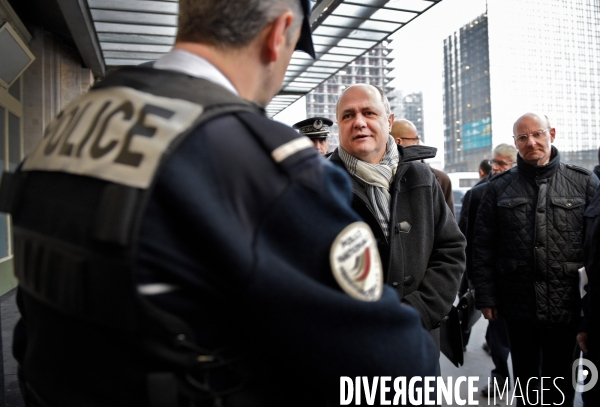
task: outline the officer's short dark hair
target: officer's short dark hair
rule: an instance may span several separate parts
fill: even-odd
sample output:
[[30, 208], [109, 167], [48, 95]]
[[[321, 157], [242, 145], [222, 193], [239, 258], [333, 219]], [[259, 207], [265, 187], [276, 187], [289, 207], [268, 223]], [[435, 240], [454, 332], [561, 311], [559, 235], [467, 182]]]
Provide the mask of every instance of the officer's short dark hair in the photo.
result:
[[243, 47], [249, 44], [263, 29], [280, 15], [287, 10], [292, 11], [295, 17], [293, 29], [289, 33], [294, 33], [303, 20], [302, 8], [299, 0], [179, 0], [179, 13], [177, 41], [184, 42], [190, 42], [206, 44], [225, 49], [234, 49]]

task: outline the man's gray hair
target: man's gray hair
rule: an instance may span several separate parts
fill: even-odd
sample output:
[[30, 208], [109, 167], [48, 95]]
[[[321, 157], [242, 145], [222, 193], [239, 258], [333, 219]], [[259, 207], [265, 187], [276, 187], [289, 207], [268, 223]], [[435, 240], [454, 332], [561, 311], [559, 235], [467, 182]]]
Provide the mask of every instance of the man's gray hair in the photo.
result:
[[177, 42], [190, 42], [206, 44], [223, 49], [236, 49], [246, 46], [256, 38], [263, 29], [286, 11], [291, 11], [295, 18], [290, 33], [295, 33], [303, 19], [303, 11], [299, 0], [179, 0], [179, 13]]
[[347, 90], [355, 86], [361, 85], [365, 85], [374, 87], [379, 92], [381, 99], [382, 103], [383, 103], [386, 115], [388, 118], [391, 114], [391, 110], [389, 101], [382, 89], [375, 85], [366, 83], [359, 83], [350, 86], [343, 90], [342, 92], [338, 98], [336, 104], [336, 115], [337, 117], [337, 112], [339, 105], [339, 103], [342, 97]]
[[517, 149], [512, 145], [504, 143], [497, 145], [493, 150], [493, 155], [499, 155], [503, 156], [510, 157], [511, 161], [515, 163], [517, 156]]

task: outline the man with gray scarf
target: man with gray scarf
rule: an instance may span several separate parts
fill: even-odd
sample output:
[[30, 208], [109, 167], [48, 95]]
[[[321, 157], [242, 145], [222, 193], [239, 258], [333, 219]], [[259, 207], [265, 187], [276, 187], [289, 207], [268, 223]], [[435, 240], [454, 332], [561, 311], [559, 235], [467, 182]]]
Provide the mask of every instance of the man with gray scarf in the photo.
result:
[[439, 326], [446, 318], [455, 298], [459, 282], [465, 263], [465, 240], [450, 210], [446, 204], [441, 189], [429, 167], [419, 160], [435, 157], [436, 148], [424, 146], [415, 146], [405, 149], [389, 135], [394, 118], [390, 111], [389, 102], [381, 90], [374, 85], [358, 84], [345, 89], [338, 102], [336, 115], [339, 128], [340, 146], [329, 159], [350, 173], [353, 186], [353, 207], [372, 229], [377, 240], [384, 267], [384, 281], [395, 288], [403, 302], [411, 305], [420, 313], [424, 326], [430, 330], [439, 347]]

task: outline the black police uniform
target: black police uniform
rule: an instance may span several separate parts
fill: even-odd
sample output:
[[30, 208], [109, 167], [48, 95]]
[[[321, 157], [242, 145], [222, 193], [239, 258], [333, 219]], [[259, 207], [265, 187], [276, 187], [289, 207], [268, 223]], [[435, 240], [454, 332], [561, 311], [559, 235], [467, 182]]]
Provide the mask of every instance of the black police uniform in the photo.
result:
[[[109, 76], [88, 93], [68, 106], [49, 127], [45, 138], [16, 174], [3, 176], [0, 206], [13, 214], [15, 238], [15, 271], [19, 281], [18, 303], [23, 317], [15, 332], [15, 355], [20, 364], [22, 385], [30, 406], [177, 406], [192, 398], [196, 405], [251, 406], [323, 405], [339, 396], [339, 376], [423, 376], [436, 374], [435, 346], [414, 310], [400, 305], [393, 290], [383, 287], [379, 300], [373, 291], [349, 293], [333, 249], [352, 244], [351, 237], [339, 241], [345, 230], [357, 230], [359, 218], [352, 210], [350, 184], [343, 172], [320, 158], [308, 141], [292, 130], [265, 117], [260, 109], [207, 81], [178, 73], [147, 68], [128, 68]], [[376, 262], [379, 257], [364, 250], [361, 259]]]
[[[325, 139], [330, 137], [329, 133], [329, 129], [333, 124], [332, 120], [326, 118], [320, 117], [314, 117], [301, 121], [297, 123], [292, 126], [293, 128], [298, 130], [302, 134], [313, 140]], [[323, 157], [327, 158], [332, 154], [327, 152]]]
[[297, 123], [292, 126], [295, 129], [299, 130], [300, 133], [312, 139], [318, 139], [325, 138], [329, 137], [329, 128], [333, 125], [333, 121], [327, 118], [321, 117], [315, 117], [306, 119]]

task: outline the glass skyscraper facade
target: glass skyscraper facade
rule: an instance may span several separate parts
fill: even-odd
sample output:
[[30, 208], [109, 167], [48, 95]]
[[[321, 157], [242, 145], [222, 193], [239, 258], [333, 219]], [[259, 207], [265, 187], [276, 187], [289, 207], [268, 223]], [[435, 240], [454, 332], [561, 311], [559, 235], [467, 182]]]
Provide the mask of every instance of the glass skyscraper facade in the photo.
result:
[[551, 125], [557, 129], [554, 145], [560, 150], [562, 161], [589, 168], [597, 164], [597, 150], [600, 145], [600, 31], [600, 3], [596, 0], [487, 0], [487, 12], [444, 41], [444, 56], [445, 162], [447, 171], [476, 171], [479, 161], [490, 156], [492, 147], [500, 143], [513, 143], [512, 130], [514, 122], [525, 112], [538, 112], [549, 117]]
[[396, 102], [398, 104], [402, 107], [402, 115], [396, 115], [395, 119], [405, 119], [411, 121], [415, 126], [420, 137], [422, 144], [425, 144], [424, 122], [423, 107], [423, 97], [422, 92], [414, 92], [405, 95]]
[[464, 26], [444, 41], [444, 149], [445, 169], [449, 172], [477, 171], [482, 158], [489, 158], [491, 152], [492, 138], [490, 88], [490, 70], [487, 15], [483, 14]]
[[560, 152], [563, 161], [588, 168], [598, 163], [597, 150], [600, 145], [600, 2], [596, 0], [488, 0], [489, 34], [491, 77], [493, 143], [512, 142], [512, 128], [515, 120], [528, 111], [536, 111], [547, 115], [556, 131], [555, 145]]

